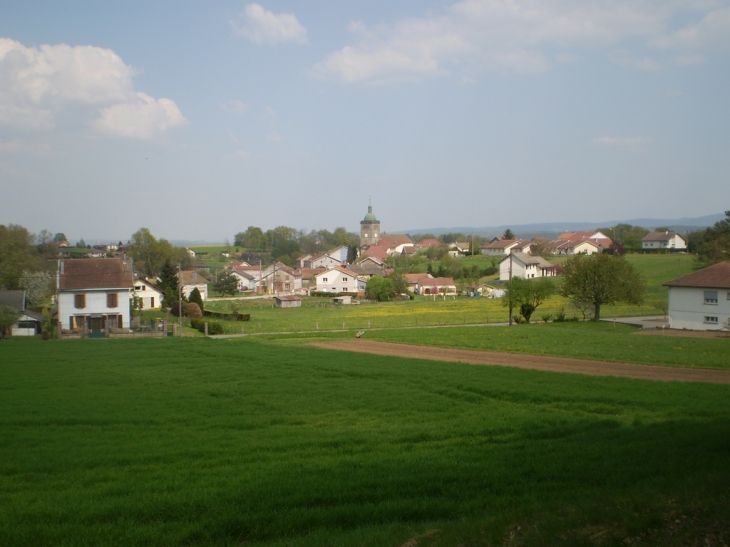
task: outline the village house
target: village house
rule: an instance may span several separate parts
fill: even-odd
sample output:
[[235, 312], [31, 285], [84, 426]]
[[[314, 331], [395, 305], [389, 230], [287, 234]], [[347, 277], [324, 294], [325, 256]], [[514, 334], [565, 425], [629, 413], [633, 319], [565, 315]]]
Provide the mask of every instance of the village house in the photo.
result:
[[555, 266], [542, 257], [519, 252], [514, 252], [499, 262], [500, 275], [499, 279], [503, 281], [513, 278], [519, 277], [525, 279], [529, 279], [539, 277], [551, 277], [557, 275], [557, 270]]
[[679, 233], [672, 231], [663, 231], [661, 232], [652, 232], [646, 235], [642, 240], [642, 249], [655, 250], [687, 250], [687, 242]]
[[529, 253], [532, 245], [532, 241], [521, 239], [506, 239], [496, 238], [481, 247], [481, 254], [489, 256], [505, 256], [513, 252], [518, 252]]
[[166, 295], [155, 283], [143, 278], [135, 279], [134, 286], [134, 297], [138, 299], [141, 303], [141, 310], [147, 310], [158, 309], [162, 307], [163, 301]]
[[326, 292], [356, 294], [365, 294], [367, 281], [359, 278], [355, 272], [343, 266], [339, 266], [316, 275], [316, 290], [319, 292]]
[[280, 262], [277, 262], [268, 266], [262, 270], [260, 280], [256, 291], [267, 294], [275, 294], [286, 293], [291, 294], [302, 290], [302, 273]]
[[58, 300], [58, 321], [64, 332], [85, 332], [92, 336], [103, 336], [106, 331], [114, 329], [128, 329], [130, 325], [130, 304], [134, 283], [132, 260], [125, 257], [124, 259], [89, 259], [59, 260], [57, 274]]
[[456, 295], [457, 289], [453, 278], [447, 277], [429, 277], [422, 277], [417, 281], [416, 293], [422, 295], [434, 295], [438, 294], [443, 295]]
[[585, 254], [589, 255], [604, 251], [609, 249], [614, 242], [600, 231], [580, 231], [578, 232], [566, 232], [558, 236], [555, 247], [555, 254], [568, 255]]
[[193, 290], [197, 288], [203, 301], [208, 300], [208, 280], [195, 270], [184, 270], [178, 273], [178, 279], [182, 292], [183, 298], [188, 299]]
[[725, 261], [662, 284], [668, 288], [668, 311], [670, 328], [675, 329], [702, 330], [720, 330], [730, 318], [730, 262]]
[[34, 336], [41, 332], [41, 326], [45, 319], [42, 314], [31, 311], [26, 308], [26, 290], [0, 290], [0, 306], [10, 307], [19, 313], [15, 323], [9, 329], [11, 336]]

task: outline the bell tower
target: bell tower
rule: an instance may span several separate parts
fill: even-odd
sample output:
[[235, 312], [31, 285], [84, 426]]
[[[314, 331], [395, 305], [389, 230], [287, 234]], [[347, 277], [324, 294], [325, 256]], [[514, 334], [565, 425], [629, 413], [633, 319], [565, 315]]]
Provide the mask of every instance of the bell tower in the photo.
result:
[[368, 208], [368, 212], [360, 223], [361, 225], [360, 235], [361, 241], [361, 246], [369, 246], [375, 244], [380, 238], [381, 231], [380, 228], [380, 221], [378, 221], [372, 211], [372, 205], [369, 204]]

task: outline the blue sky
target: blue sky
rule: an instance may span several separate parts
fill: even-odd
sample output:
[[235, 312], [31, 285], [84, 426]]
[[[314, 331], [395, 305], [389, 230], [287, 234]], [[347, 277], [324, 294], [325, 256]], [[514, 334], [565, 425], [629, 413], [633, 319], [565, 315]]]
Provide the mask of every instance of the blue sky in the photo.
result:
[[143, 225], [160, 238], [221, 241], [250, 226], [358, 230], [370, 199], [385, 232], [419, 228], [619, 219], [690, 217], [718, 213], [730, 208], [730, 2], [709, 0], [533, 0], [248, 2], [38, 2], [29, 0], [3, 5], [0, 32], [0, 223], [64, 232], [71, 238], [125, 239]]

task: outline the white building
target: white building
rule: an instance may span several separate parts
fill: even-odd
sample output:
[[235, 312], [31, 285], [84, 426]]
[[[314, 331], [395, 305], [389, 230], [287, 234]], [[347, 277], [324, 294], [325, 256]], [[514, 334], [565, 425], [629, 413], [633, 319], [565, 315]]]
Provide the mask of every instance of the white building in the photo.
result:
[[704, 330], [720, 330], [730, 317], [730, 262], [722, 262], [663, 284], [669, 288], [669, 296], [668, 309], [670, 328], [675, 329]]
[[499, 264], [500, 274], [500, 280], [504, 281], [510, 279], [510, 267], [512, 278], [520, 277], [526, 279], [541, 277], [556, 276], [556, 271], [555, 266], [540, 256], [534, 256], [519, 252], [513, 252], [501, 260]]
[[157, 286], [148, 280], [139, 278], [134, 283], [134, 296], [142, 301], [142, 310], [158, 309], [162, 307], [162, 302], [165, 297], [165, 293]]
[[646, 235], [642, 240], [642, 249], [687, 250], [687, 242], [679, 233], [672, 231], [663, 231], [661, 232], [652, 232]]
[[130, 325], [130, 303], [134, 286], [132, 260], [127, 258], [123, 260], [113, 259], [83, 259], [59, 260], [57, 276], [58, 298], [58, 319], [60, 327], [65, 331], [82, 332], [103, 336], [106, 331], [117, 328], [129, 329]]
[[321, 292], [344, 293], [364, 293], [366, 289], [366, 281], [358, 277], [356, 273], [342, 266], [339, 266], [316, 275], [316, 291]]
[[197, 288], [200, 293], [202, 300], [205, 301], [208, 299], [208, 280], [195, 270], [184, 270], [178, 273], [178, 280], [181, 285], [182, 295], [185, 299], [188, 299], [193, 290]]

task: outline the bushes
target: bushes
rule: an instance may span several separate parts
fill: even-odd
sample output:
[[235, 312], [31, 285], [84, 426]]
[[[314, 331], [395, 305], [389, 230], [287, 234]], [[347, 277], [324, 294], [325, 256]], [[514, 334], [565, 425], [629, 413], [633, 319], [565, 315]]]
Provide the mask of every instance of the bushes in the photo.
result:
[[231, 321], [250, 321], [251, 317], [250, 314], [232, 313], [219, 312], [207, 310], [203, 310], [203, 316], [208, 317]]
[[203, 314], [199, 305], [193, 302], [189, 302], [184, 308], [184, 315], [189, 318], [200, 318]]
[[[209, 322], [208, 325], [208, 334], [211, 335], [223, 334], [224, 332], [223, 324], [218, 322]], [[195, 318], [191, 320], [191, 327], [197, 329], [200, 333], [205, 333], [205, 327], [206, 321], [201, 319]]]

